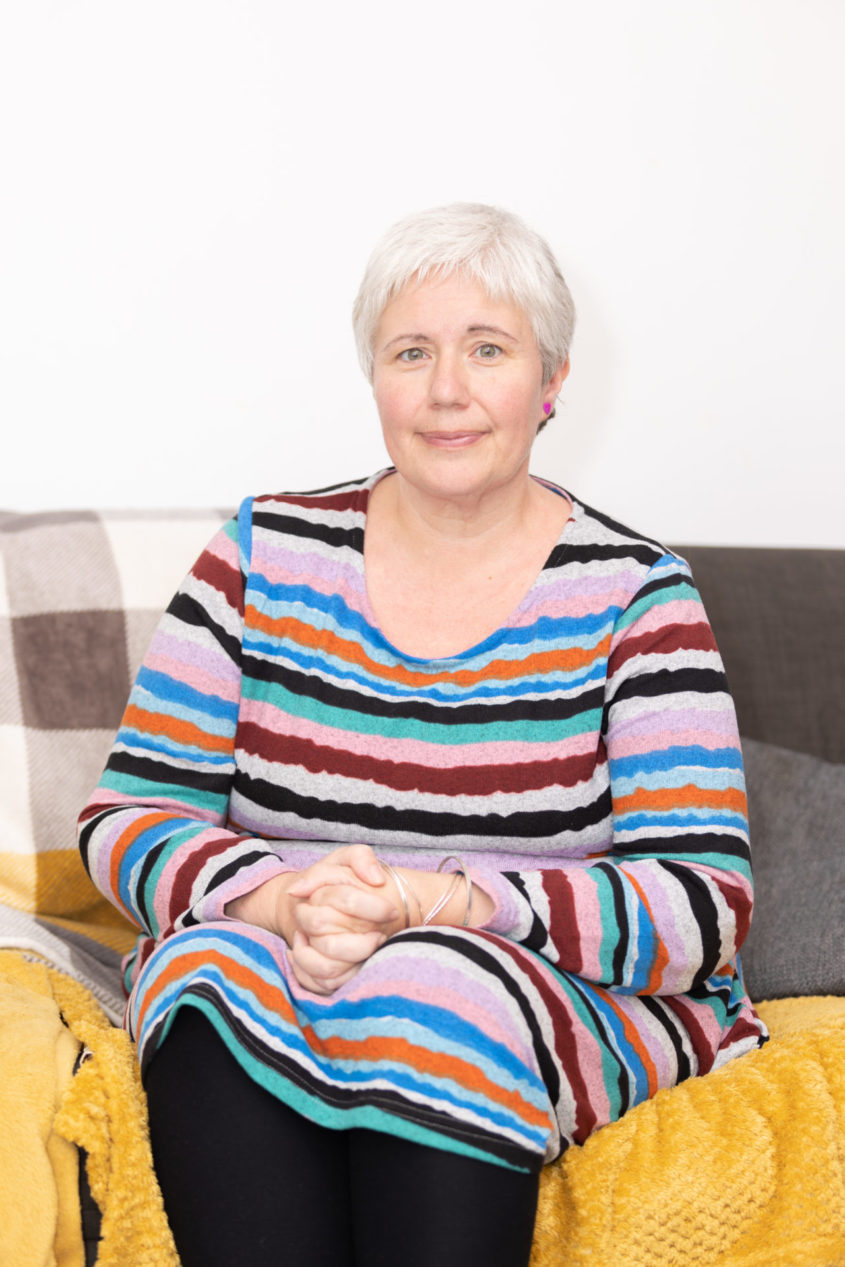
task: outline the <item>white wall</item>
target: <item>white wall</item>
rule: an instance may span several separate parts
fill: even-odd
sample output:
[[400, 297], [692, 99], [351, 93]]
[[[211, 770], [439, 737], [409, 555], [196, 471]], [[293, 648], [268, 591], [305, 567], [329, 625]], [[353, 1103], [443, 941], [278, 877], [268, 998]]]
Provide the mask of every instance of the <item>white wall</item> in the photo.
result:
[[842, 359], [845, 346], [845, 75], [845, 5], [838, 0], [441, 0], [292, 5], [280, 0], [0, 0], [0, 506], [234, 504], [248, 491], [315, 486], [365, 473], [384, 462], [372, 403], [354, 358], [348, 312], [368, 251], [383, 228], [405, 212], [455, 198], [499, 201], [523, 214], [547, 235], [562, 259], [580, 311], [572, 368], [558, 416], [537, 445], [535, 468], [636, 527], [669, 541], [845, 545]]

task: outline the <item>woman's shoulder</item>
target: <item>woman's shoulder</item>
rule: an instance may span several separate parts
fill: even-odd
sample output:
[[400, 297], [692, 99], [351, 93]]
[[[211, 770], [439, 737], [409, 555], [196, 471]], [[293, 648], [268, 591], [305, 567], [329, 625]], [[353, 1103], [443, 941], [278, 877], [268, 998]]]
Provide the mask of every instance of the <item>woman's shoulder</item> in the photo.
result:
[[655, 569], [670, 569], [689, 574], [688, 565], [676, 552], [655, 538], [631, 527], [613, 516], [590, 505], [571, 492], [544, 479], [545, 484], [567, 498], [572, 506], [572, 511], [561, 538], [556, 561], [562, 564], [624, 565], [633, 570], [646, 574]]
[[373, 475], [349, 480], [315, 489], [262, 493], [244, 498], [231, 522], [233, 533], [238, 537], [243, 570], [248, 571], [255, 540], [262, 537], [269, 543], [280, 545], [285, 537], [295, 549], [307, 544], [319, 545], [320, 549], [347, 548], [362, 554], [368, 500], [372, 488], [384, 472], [378, 472]]
[[373, 475], [353, 479], [314, 489], [262, 493], [245, 498], [241, 505], [240, 513], [249, 513], [252, 517], [278, 515], [292, 517], [301, 515], [315, 517], [323, 514], [329, 517], [344, 515], [365, 514], [370, 491], [384, 472], [378, 472]]

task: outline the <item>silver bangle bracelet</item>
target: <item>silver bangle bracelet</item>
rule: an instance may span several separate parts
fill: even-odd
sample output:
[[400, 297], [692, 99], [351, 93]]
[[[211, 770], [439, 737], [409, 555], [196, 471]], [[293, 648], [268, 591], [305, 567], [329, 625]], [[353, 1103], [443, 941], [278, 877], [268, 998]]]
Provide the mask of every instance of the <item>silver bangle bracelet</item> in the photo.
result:
[[460, 872], [456, 872], [448, 887], [425, 916], [422, 922], [424, 926], [429, 925], [440, 912], [445, 908], [456, 889], [460, 881]]
[[[469, 870], [463, 858], [457, 855], [449, 855], [443, 859], [436, 869], [439, 874], [448, 862], [457, 862], [459, 869], [456, 873], [457, 876], [463, 876], [466, 886], [466, 908], [462, 926], [469, 927], [472, 908], [472, 882], [469, 874]], [[454, 886], [449, 891], [450, 896]]]
[[402, 901], [404, 917], [404, 929], [410, 928], [410, 914], [406, 889], [401, 877], [396, 870], [382, 859], [378, 859], [380, 867], [393, 879]]

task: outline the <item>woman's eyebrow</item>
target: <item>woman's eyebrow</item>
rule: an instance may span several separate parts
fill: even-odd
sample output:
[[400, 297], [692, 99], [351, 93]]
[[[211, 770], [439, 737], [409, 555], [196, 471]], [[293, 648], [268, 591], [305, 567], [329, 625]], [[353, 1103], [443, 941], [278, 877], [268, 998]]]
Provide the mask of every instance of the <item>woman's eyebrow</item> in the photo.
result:
[[383, 350], [386, 350], [395, 344], [408, 341], [408, 342], [421, 343], [430, 341], [426, 334], [417, 332], [399, 334], [383, 345]]
[[[484, 323], [469, 325], [466, 333], [473, 334], [483, 334], [505, 339], [515, 344], [519, 343], [518, 338], [502, 328]], [[383, 345], [382, 351], [386, 351], [396, 344], [405, 342], [414, 343], [426, 343], [431, 341], [430, 336], [421, 332], [407, 332], [395, 336]]]
[[519, 343], [518, 338], [507, 331], [501, 328], [492, 325], [482, 324], [472, 325], [467, 328], [468, 333], [474, 334], [479, 333], [488, 334], [508, 340], [513, 343]]

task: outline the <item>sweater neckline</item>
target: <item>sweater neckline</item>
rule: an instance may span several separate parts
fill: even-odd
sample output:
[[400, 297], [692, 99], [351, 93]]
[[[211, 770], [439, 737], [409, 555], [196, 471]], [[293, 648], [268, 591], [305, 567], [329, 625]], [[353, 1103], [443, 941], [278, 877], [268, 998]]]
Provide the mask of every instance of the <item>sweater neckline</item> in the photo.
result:
[[542, 566], [519, 602], [511, 611], [502, 624], [483, 639], [462, 651], [446, 657], [415, 657], [395, 646], [383, 633], [371, 604], [367, 588], [363, 548], [369, 497], [376, 485], [385, 477], [396, 472], [396, 467], [388, 466], [374, 473], [361, 486], [360, 513], [362, 517], [360, 561], [362, 614], [373, 636], [382, 648], [399, 662], [419, 669], [428, 666], [437, 669], [467, 662], [479, 656], [485, 656], [508, 638], [519, 617], [532, 602], [544, 574], [560, 549], [568, 544], [568, 540], [583, 515], [583, 508], [573, 495], [552, 481], [533, 475], [529, 477], [568, 501], [571, 507], [571, 512]]

